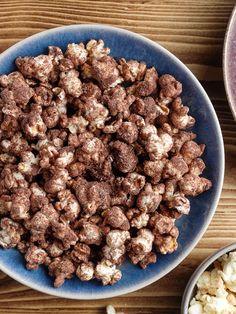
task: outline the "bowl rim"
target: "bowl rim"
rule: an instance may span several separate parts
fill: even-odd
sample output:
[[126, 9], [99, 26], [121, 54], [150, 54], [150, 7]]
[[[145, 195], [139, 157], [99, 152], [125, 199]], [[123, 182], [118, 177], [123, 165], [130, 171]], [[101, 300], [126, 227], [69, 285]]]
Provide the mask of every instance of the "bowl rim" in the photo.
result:
[[103, 24], [72, 24], [74, 25], [61, 26], [40, 32], [24, 39], [10, 47], [1, 54], [0, 55], [0, 59], [6, 55], [17, 49], [21, 46], [28, 43], [33, 39], [40, 39], [49, 34], [55, 34], [64, 29], [75, 29], [79, 30], [88, 28], [94, 30], [114, 31], [122, 35], [128, 35], [144, 42], [156, 49], [157, 49], [173, 60], [186, 72], [205, 98], [207, 103], [209, 104], [208, 108], [212, 115], [212, 118], [216, 127], [215, 132], [216, 132], [218, 141], [220, 158], [221, 162], [219, 166], [219, 183], [215, 195], [214, 202], [212, 202], [205, 224], [201, 228], [198, 235], [187, 249], [170, 265], [164, 270], [158, 273], [153, 277], [138, 284], [135, 284], [131, 287], [123, 287], [118, 290], [109, 292], [95, 293], [68, 292], [62, 291], [56, 289], [52, 291], [50, 288], [42, 286], [29, 280], [22, 279], [20, 274], [16, 274], [0, 263], [0, 270], [24, 285], [44, 293], [51, 295], [70, 299], [87, 300], [104, 299], [127, 294], [145, 287], [153, 283], [163, 277], [178, 266], [190, 253], [200, 240], [207, 229], [214, 215], [217, 205], [219, 201], [222, 189], [224, 177], [225, 164], [224, 147], [223, 138], [219, 122], [213, 106], [206, 92], [198, 80], [186, 65], [173, 54], [159, 44], [143, 36], [128, 30]]
[[191, 276], [186, 287], [182, 298], [181, 309], [181, 314], [188, 314], [188, 310], [189, 304], [191, 300], [193, 291], [199, 278], [204, 271], [218, 259], [225, 254], [230, 252], [234, 250], [236, 250], [236, 242], [227, 245], [219, 249], [212, 254], [208, 257], [199, 265]]
[[[231, 110], [234, 120], [236, 120], [236, 102], [234, 106], [234, 101], [232, 96], [232, 92], [230, 87], [229, 84], [230, 75], [229, 75], [227, 70], [228, 66], [228, 52], [230, 48], [231, 42], [230, 40], [231, 30], [233, 23], [236, 23], [236, 5], [235, 5], [232, 11], [226, 30], [223, 47], [223, 55], [222, 62], [224, 86], [225, 86], [226, 96]], [[235, 37], [236, 39], [236, 35], [235, 33]]]

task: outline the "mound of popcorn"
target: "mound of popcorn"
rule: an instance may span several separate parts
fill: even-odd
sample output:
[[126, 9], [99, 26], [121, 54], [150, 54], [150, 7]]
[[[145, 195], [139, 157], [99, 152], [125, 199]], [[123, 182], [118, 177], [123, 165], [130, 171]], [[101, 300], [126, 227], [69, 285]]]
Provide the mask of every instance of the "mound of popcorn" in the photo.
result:
[[225, 254], [214, 263], [214, 267], [212, 270], [206, 271], [201, 275], [197, 283], [197, 293], [193, 299], [191, 300], [190, 305], [188, 312], [190, 314], [236, 314], [236, 252], [230, 252], [229, 254]]
[[156, 67], [149, 67], [143, 62], [135, 60], [116, 59], [109, 55], [110, 49], [105, 47], [103, 40], [92, 40], [85, 43], [70, 43], [64, 52], [59, 47], [49, 46], [47, 54], [36, 56], [21, 56], [16, 59], [16, 71], [0, 77], [0, 245], [3, 249], [16, 248], [23, 254], [28, 270], [35, 270], [43, 264], [48, 270], [48, 274], [54, 278], [54, 287], [60, 287], [66, 279], [76, 276], [82, 281], [97, 279], [104, 285], [114, 284], [123, 277], [119, 266], [127, 259], [144, 269], [158, 260], [158, 254], [169, 254], [177, 250], [179, 232], [175, 221], [190, 212], [189, 196], [196, 196], [211, 188], [212, 182], [202, 176], [205, 166], [202, 156], [206, 145], [195, 142], [196, 134], [187, 129], [195, 125], [195, 120], [189, 113], [189, 109], [181, 100], [182, 84], [170, 74], [158, 74]]

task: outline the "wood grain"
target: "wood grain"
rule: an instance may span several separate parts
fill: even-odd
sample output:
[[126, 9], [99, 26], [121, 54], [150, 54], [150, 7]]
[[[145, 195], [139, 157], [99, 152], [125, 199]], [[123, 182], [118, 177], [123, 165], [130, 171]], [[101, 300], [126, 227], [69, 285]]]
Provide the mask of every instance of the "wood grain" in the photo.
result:
[[28, 314], [40, 313], [49, 314], [53, 313], [64, 314], [70, 313], [91, 314], [104, 313], [105, 306], [110, 303], [127, 314], [149, 313], [172, 314], [180, 313], [181, 295], [190, 276], [199, 263], [216, 249], [231, 242], [236, 234], [236, 125], [232, 117], [225, 95], [222, 74], [222, 54], [223, 40], [228, 20], [236, 0], [182, 0], [181, 2], [172, 0], [142, 1], [133, 0], [109, 1], [61, 0], [57, 1], [41, 0], [0, 0], [0, 53], [20, 40], [40, 31], [58, 26], [80, 23], [103, 23], [121, 27], [141, 34], [161, 44], [172, 52], [184, 62], [202, 82], [214, 105], [222, 128], [224, 138], [226, 157], [226, 170], [223, 190], [216, 214], [203, 238], [189, 256], [174, 270], [164, 278], [146, 288], [130, 294], [108, 300], [88, 301], [78, 301], [55, 298], [32, 290], [16, 282], [0, 272], [0, 314]]

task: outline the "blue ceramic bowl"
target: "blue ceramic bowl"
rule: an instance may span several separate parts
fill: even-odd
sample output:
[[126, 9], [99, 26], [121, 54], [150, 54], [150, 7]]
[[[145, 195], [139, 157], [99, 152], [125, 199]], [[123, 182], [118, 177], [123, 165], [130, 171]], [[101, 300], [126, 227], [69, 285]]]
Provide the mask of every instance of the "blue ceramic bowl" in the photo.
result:
[[34, 289], [56, 296], [77, 299], [96, 299], [112, 297], [131, 292], [144, 287], [163, 277], [178, 265], [191, 251], [200, 239], [207, 228], [214, 214], [219, 198], [222, 186], [224, 171], [224, 152], [222, 136], [218, 120], [212, 105], [206, 93], [198, 81], [186, 66], [173, 55], [159, 45], [137, 34], [124, 30], [102, 25], [74, 25], [57, 28], [37, 34], [18, 43], [0, 55], [0, 74], [7, 73], [15, 70], [14, 60], [19, 56], [35, 56], [47, 52], [47, 45], [55, 45], [65, 49], [68, 43], [75, 42], [85, 42], [92, 38], [104, 40], [107, 46], [111, 48], [111, 55], [118, 58], [135, 59], [145, 61], [148, 66], [155, 66], [160, 74], [167, 73], [174, 75], [177, 79], [183, 83], [183, 103], [190, 107], [190, 112], [198, 121], [192, 130], [198, 135], [197, 142], [206, 144], [206, 150], [203, 157], [207, 167], [204, 175], [213, 182], [213, 186], [210, 190], [195, 198], [191, 199], [191, 210], [189, 215], [184, 217], [177, 222], [180, 232], [178, 249], [174, 254], [159, 256], [157, 263], [149, 266], [145, 271], [127, 261], [121, 267], [123, 278], [113, 286], [102, 286], [99, 281], [83, 282], [76, 278], [66, 281], [64, 285], [57, 289], [52, 286], [53, 281], [47, 274], [46, 270], [42, 267], [36, 271], [27, 271], [22, 255], [15, 249], [6, 250], [0, 249], [0, 269], [16, 280]]

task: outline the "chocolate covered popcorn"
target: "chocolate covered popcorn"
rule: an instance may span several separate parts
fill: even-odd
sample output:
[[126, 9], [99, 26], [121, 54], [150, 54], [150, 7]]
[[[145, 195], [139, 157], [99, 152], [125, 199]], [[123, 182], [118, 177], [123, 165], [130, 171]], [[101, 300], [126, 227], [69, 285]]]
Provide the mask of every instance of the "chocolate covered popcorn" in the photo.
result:
[[[177, 249], [179, 232], [175, 221], [190, 212], [190, 202], [187, 196], [195, 196], [211, 188], [211, 181], [201, 176], [206, 166], [201, 158], [205, 148], [204, 144], [195, 142], [196, 134], [184, 130], [194, 125], [195, 120], [189, 113], [189, 107], [181, 100], [182, 84], [170, 74], [160, 75], [157, 69], [137, 60], [114, 59], [102, 40], [91, 40], [87, 43], [69, 43], [64, 53], [59, 47], [49, 46], [48, 54], [32, 57], [28, 56], [16, 58], [16, 71], [0, 77], [0, 104], [1, 108], [0, 125], [0, 246], [5, 249], [16, 248], [24, 255], [27, 269], [34, 270], [43, 265], [47, 266], [49, 275], [54, 278], [54, 287], [60, 287], [65, 280], [76, 276], [82, 281], [97, 279], [104, 285], [114, 284], [123, 277], [119, 267], [127, 258], [144, 269], [150, 264], [158, 262], [158, 254], [172, 253]], [[234, 284], [226, 270], [224, 277], [229, 287]]]

